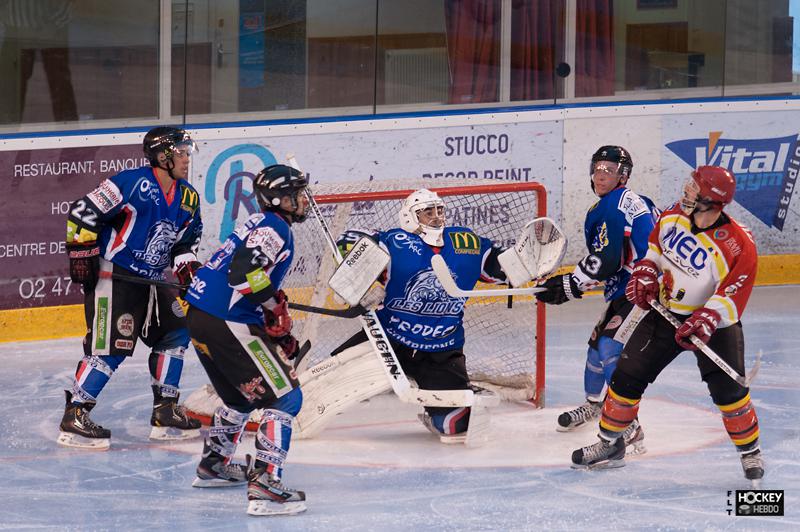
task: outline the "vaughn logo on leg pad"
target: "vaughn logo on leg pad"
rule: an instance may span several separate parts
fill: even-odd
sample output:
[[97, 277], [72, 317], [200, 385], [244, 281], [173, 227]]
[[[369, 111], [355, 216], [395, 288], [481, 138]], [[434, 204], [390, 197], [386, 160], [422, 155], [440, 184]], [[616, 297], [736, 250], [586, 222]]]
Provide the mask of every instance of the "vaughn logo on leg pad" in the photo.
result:
[[728, 491], [728, 503], [727, 514], [739, 516], [784, 516], [784, 490], [736, 490], [734, 491]]

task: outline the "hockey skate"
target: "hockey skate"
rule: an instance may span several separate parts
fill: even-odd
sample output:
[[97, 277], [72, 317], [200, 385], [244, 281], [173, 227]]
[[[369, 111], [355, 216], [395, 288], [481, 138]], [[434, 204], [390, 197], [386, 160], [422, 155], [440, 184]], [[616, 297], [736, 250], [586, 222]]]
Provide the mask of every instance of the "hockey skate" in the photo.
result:
[[97, 403], [90, 403], [72, 404], [72, 393], [65, 390], [66, 398], [65, 411], [60, 424], [60, 432], [56, 442], [60, 445], [68, 447], [101, 450], [109, 450], [111, 431], [95, 423], [89, 417], [89, 413]]
[[755, 451], [740, 454], [740, 458], [745, 477], [752, 482], [752, 488], [759, 488], [764, 474], [764, 465], [760, 450], [756, 449]]
[[196, 470], [196, 477], [192, 484], [193, 487], [204, 488], [208, 488], [234, 486], [242, 484], [247, 481], [247, 470], [245, 464], [230, 463], [226, 461], [225, 457], [211, 449], [207, 443], [204, 443], [202, 458]]
[[467, 438], [467, 434], [466, 432], [448, 435], [441, 432], [434, 426], [431, 416], [426, 412], [422, 412], [424, 413], [418, 414], [418, 418], [427, 429], [433, 434], [437, 436], [442, 443], [449, 444], [456, 444], [465, 443]]
[[264, 468], [255, 468], [251, 457], [247, 456], [248, 468], [247, 474], [248, 480], [248, 487], [247, 491], [248, 501], [247, 513], [254, 516], [271, 515], [291, 515], [301, 513], [307, 509], [305, 502], [305, 492], [288, 488], [282, 485], [279, 480], [268, 474]]
[[637, 417], [625, 430], [622, 435], [622, 438], [625, 443], [627, 455], [638, 455], [646, 453], [646, 448], [644, 445], [644, 433]]
[[587, 400], [584, 404], [572, 410], [563, 413], [557, 418], [558, 425], [556, 430], [560, 432], [566, 432], [572, 430], [598, 418], [601, 413], [603, 405], [603, 401], [597, 402]]
[[181, 440], [195, 438], [200, 436], [200, 421], [188, 417], [185, 407], [178, 405], [178, 397], [166, 397], [161, 394], [158, 386], [153, 386], [154, 404], [150, 422], [152, 428], [149, 438], [153, 440]]
[[624, 460], [625, 454], [625, 444], [623, 438], [618, 438], [611, 442], [599, 436], [600, 441], [594, 444], [575, 450], [572, 455], [572, 463], [571, 467], [574, 469], [605, 469], [622, 467], [626, 464]]

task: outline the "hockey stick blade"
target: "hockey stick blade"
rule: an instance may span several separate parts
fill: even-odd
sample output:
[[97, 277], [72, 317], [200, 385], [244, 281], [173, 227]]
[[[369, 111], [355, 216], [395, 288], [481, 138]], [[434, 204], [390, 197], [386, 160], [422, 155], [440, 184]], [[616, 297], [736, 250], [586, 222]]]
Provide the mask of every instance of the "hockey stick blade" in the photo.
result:
[[491, 297], [502, 296], [529, 295], [545, 291], [546, 289], [541, 287], [498, 289], [474, 290], [463, 290], [458, 287], [443, 257], [439, 255], [434, 255], [431, 260], [431, 265], [434, 272], [439, 281], [447, 293], [453, 297]]
[[[714, 363], [740, 385], [744, 387], [748, 387], [754, 378], [760, 367], [761, 351], [757, 355], [756, 362], [748, 375], [742, 376], [728, 364], [714, 351], [705, 343], [694, 335], [690, 335], [690, 341]], [[665, 318], [674, 327], [678, 329], [682, 324], [673, 314], [660, 303], [654, 299], [650, 303], [652, 308]]]
[[308, 340], [306, 340], [299, 349], [297, 354], [293, 361], [293, 367], [296, 369], [304, 357], [307, 355], [311, 348], [311, 342]]

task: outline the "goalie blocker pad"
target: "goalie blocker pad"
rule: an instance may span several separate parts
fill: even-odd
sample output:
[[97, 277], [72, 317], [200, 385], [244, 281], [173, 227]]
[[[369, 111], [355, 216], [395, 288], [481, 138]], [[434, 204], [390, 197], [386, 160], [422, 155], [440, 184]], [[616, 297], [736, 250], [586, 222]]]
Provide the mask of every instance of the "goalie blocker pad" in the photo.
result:
[[357, 306], [369, 289], [387, 267], [390, 261], [389, 254], [370, 238], [362, 236], [344, 258], [329, 280], [329, 287], [350, 306]]
[[511, 285], [516, 288], [534, 279], [540, 279], [552, 273], [559, 265], [566, 251], [567, 239], [555, 222], [549, 218], [537, 218], [530, 221], [523, 227], [516, 244], [499, 255], [498, 260]]

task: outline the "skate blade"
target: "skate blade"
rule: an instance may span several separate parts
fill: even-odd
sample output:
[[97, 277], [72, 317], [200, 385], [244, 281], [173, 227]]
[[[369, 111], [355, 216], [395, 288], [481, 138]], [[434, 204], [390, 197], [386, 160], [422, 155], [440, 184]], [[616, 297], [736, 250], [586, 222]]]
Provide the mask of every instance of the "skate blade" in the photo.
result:
[[571, 469], [582, 470], [587, 470], [591, 471], [598, 470], [611, 469], [624, 467], [626, 465], [624, 458], [617, 460], [610, 460], [599, 462], [595, 464], [589, 465], [571, 463]]
[[57, 439], [57, 443], [62, 446], [66, 447], [93, 450], [105, 451], [110, 448], [110, 438], [89, 438], [71, 433], [61, 431]]
[[247, 514], [256, 516], [273, 515], [293, 515], [306, 511], [307, 507], [304, 501], [290, 502], [281, 503], [267, 500], [250, 500], [248, 504]]
[[761, 489], [762, 483], [762, 479], [750, 479], [752, 489]]
[[441, 443], [448, 444], [464, 444], [467, 440], [467, 436], [465, 432], [460, 434], [450, 435], [439, 434], [439, 439]]
[[201, 436], [200, 429], [190, 429], [186, 430], [173, 427], [157, 427], [153, 426], [149, 438], [150, 440], [168, 441], [194, 439]]
[[216, 478], [212, 479], [201, 479], [200, 477], [196, 477], [192, 483], [192, 487], [201, 488], [224, 488], [230, 486], [239, 486], [245, 484], [247, 480], [228, 480]]

